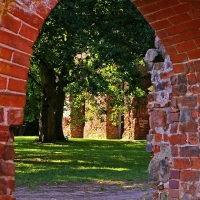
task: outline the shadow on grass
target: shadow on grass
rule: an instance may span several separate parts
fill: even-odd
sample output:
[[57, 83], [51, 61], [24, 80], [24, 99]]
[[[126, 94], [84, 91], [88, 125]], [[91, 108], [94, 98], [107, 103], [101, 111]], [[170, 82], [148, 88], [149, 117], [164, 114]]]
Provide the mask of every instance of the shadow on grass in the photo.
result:
[[16, 137], [15, 142], [16, 160], [15, 158], [16, 170], [16, 185], [27, 185], [48, 184], [72, 182], [104, 181], [122, 181], [145, 182], [147, 181], [147, 168], [150, 160], [149, 155], [145, 150], [145, 141], [98, 140], [76, 139], [71, 139], [65, 143], [45, 144], [39, 144], [34, 142], [34, 138], [28, 137]]

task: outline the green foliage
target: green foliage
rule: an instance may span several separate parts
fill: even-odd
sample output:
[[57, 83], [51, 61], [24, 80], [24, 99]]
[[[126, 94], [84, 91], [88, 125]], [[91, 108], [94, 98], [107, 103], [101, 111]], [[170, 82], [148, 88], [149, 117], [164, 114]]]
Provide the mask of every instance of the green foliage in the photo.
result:
[[26, 97], [26, 106], [24, 110], [24, 116], [25, 114], [24, 120], [27, 121], [31, 122], [37, 120], [39, 120], [40, 111], [41, 97], [41, 88], [39, 82], [40, 84], [40, 78], [37, 65], [35, 65], [33, 64], [29, 72], [29, 76], [32, 76], [30, 77], [29, 77], [27, 82]]
[[[77, 98], [77, 102], [73, 99], [73, 112], [77, 112], [81, 104], [79, 100], [84, 98], [87, 93], [91, 94], [95, 96], [102, 95], [107, 95], [110, 97], [109, 106], [116, 111], [111, 114], [124, 111], [124, 97], [131, 100], [134, 96], [141, 95], [142, 91], [138, 92], [138, 86], [143, 77], [134, 63], [141, 61], [147, 49], [153, 46], [154, 37], [154, 33], [143, 17], [139, 12], [132, 4], [129, 0], [114, 0], [110, 1], [94, 0], [67, 1], [61, 0], [53, 10], [44, 24], [34, 48], [34, 54], [31, 62], [37, 63], [37, 59], [41, 61], [48, 70], [53, 69], [55, 74], [55, 83], [56, 89], [60, 84], [64, 85], [65, 92]], [[126, 81], [126, 89], [120, 86]], [[100, 105], [95, 104], [99, 106], [99, 110], [102, 110]]]
[[147, 182], [147, 167], [150, 160], [149, 155], [145, 150], [145, 141], [130, 141], [108, 140], [97, 140], [75, 139], [71, 139], [67, 142], [62, 142], [51, 144], [39, 144], [33, 140], [37, 137], [15, 137], [15, 148], [16, 156], [15, 160], [16, 170], [16, 185], [18, 186], [22, 185], [27, 187], [36, 186], [43, 184], [52, 184], [57, 183], [59, 184], [69, 182], [86, 182], [99, 181], [103, 182], [122, 181], [129, 181], [135, 183]]

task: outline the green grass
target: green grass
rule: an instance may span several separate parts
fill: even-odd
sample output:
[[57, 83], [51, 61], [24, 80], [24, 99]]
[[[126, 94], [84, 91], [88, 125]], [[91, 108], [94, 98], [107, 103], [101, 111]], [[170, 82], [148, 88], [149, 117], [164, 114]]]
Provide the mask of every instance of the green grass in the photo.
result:
[[41, 184], [60, 184], [68, 182], [84, 182], [95, 181], [99, 182], [122, 181], [127, 181], [135, 183], [147, 182], [147, 168], [150, 160], [149, 155], [145, 150], [145, 141], [134, 141], [112, 140], [100, 140], [78, 139], [69, 139], [69, 141], [51, 144], [39, 144], [35, 141], [36, 137], [15, 137], [15, 148], [16, 156], [15, 160], [16, 170], [16, 186], [25, 185], [29, 187]]

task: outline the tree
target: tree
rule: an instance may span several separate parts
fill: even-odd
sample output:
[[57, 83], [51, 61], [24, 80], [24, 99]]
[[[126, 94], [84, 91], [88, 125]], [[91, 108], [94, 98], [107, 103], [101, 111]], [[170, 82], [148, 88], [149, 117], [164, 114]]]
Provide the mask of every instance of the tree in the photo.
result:
[[[41, 118], [40, 141], [45, 142], [52, 142], [56, 139], [64, 139], [62, 128], [62, 118], [65, 95], [66, 91], [75, 96], [83, 91], [95, 95], [107, 93], [112, 79], [112, 84], [116, 85], [126, 80], [128, 85], [126, 93], [133, 91], [140, 79], [140, 74], [136, 67], [134, 67], [134, 62], [142, 57], [148, 48], [152, 46], [154, 34], [152, 30], [138, 11], [129, 0], [113, 0], [109, 1], [97, 0], [90, 0], [68, 1], [61, 0], [45, 22], [34, 47], [34, 53], [31, 62], [38, 66], [40, 70], [42, 98], [41, 111]], [[109, 68], [114, 65], [117, 72], [110, 75], [113, 79], [105, 78], [102, 73], [105, 67]]]

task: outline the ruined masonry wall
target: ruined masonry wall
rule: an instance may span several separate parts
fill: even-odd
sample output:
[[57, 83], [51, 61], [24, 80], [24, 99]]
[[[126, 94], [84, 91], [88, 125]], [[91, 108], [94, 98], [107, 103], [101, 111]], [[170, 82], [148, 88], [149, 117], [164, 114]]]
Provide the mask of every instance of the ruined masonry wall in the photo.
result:
[[[184, 64], [184, 72], [175, 74], [173, 71], [173, 67], [169, 57], [166, 52], [158, 37], [157, 36], [155, 42], [156, 50], [152, 49], [147, 52], [145, 59], [148, 63], [148, 65], [151, 75], [151, 79], [154, 86], [153, 90], [149, 95], [149, 102], [147, 106], [149, 111], [150, 119], [150, 130], [148, 135], [146, 148], [148, 152], [153, 152], [153, 157], [149, 165], [149, 184], [154, 188], [159, 190], [154, 197], [156, 198], [167, 198], [167, 196], [179, 199], [191, 199], [195, 197], [200, 198], [200, 194], [199, 187], [200, 165], [199, 134], [199, 121], [200, 85], [199, 87], [200, 79], [200, 61], [191, 62]], [[156, 63], [152, 62], [157, 53], [161, 53], [165, 61]]]

